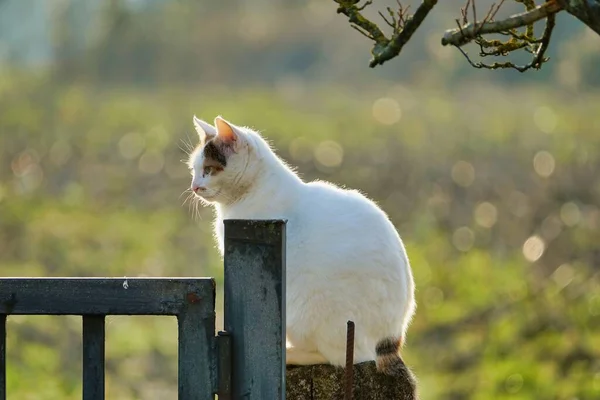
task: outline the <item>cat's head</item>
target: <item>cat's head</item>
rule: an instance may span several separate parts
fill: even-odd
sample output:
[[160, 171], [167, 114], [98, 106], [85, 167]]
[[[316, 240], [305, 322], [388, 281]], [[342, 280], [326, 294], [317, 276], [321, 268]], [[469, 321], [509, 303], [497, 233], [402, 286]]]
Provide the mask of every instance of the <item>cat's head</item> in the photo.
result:
[[215, 118], [214, 126], [194, 116], [192, 121], [199, 136], [199, 144], [189, 157], [188, 165], [192, 174], [191, 190], [201, 199], [210, 203], [230, 203], [236, 201], [248, 187], [252, 172], [251, 158], [252, 148], [251, 132], [241, 127], [236, 126], [220, 117]]

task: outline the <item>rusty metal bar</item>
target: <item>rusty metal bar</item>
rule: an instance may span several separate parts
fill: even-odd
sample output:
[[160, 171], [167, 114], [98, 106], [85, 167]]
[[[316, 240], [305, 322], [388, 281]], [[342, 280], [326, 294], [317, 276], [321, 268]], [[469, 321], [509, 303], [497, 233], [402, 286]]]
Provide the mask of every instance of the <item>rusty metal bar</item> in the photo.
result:
[[346, 354], [345, 383], [345, 391], [344, 400], [352, 400], [353, 394], [353, 374], [354, 345], [355, 325], [353, 321], [347, 321], [347, 331]]

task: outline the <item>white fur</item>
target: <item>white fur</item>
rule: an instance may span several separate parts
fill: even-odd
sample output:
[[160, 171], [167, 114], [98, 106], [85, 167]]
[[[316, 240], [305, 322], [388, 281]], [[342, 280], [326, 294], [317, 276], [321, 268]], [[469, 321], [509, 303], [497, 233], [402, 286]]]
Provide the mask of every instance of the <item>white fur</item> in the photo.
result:
[[[276, 156], [259, 134], [249, 129], [228, 124], [236, 134], [235, 152], [228, 159], [226, 169], [215, 176], [202, 177], [203, 154], [200, 148], [190, 156], [190, 167], [194, 175], [192, 185], [206, 186], [205, 201], [211, 202], [216, 212], [215, 231], [221, 253], [223, 249], [223, 219], [287, 219], [287, 319], [286, 324], [288, 345], [287, 360], [288, 364], [310, 364], [328, 362], [335, 365], [344, 365], [346, 326], [348, 320], [355, 321], [355, 363], [376, 359], [375, 347], [378, 341], [391, 336], [403, 339], [415, 308], [414, 283], [405, 249], [397, 232], [385, 213], [373, 202], [357, 191], [342, 189], [326, 182], [304, 182], [283, 162]], [[225, 120], [215, 120], [215, 124], [219, 130]]]

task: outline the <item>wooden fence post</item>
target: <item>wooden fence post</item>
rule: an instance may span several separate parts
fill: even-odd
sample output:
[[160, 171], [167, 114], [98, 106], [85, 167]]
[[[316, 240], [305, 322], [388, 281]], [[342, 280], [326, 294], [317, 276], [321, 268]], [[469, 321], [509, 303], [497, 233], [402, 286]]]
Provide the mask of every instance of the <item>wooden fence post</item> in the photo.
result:
[[225, 220], [224, 286], [224, 320], [225, 330], [231, 335], [232, 345], [232, 398], [251, 400], [285, 400], [285, 394], [285, 220]]
[[[308, 366], [289, 366], [287, 373], [287, 400], [343, 400], [345, 390], [344, 369], [328, 365], [312, 365]], [[400, 374], [396, 376], [390, 376], [377, 372], [374, 360], [354, 365], [353, 400], [418, 400], [417, 390], [411, 377], [404, 374]]]

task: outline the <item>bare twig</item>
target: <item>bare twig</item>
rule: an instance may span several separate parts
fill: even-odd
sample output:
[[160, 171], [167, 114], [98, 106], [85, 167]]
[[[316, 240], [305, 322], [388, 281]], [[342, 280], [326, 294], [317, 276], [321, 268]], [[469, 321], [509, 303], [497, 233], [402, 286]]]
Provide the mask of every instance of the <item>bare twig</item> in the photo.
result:
[[396, 26], [396, 22], [395, 17], [393, 13], [389, 7], [388, 10], [388, 11], [392, 20], [393, 21], [388, 21], [388, 20], [385, 16], [381, 11], [378, 12], [379, 14], [382, 18], [388, 25], [394, 29]]
[[404, 26], [406, 23], [406, 15], [409, 9], [410, 9], [410, 5], [405, 8], [404, 8], [400, 2], [400, 0], [397, 0], [398, 6], [398, 16]]
[[492, 4], [488, 13], [488, 14], [485, 19], [488, 21], [493, 21], [495, 17], [496, 14], [502, 6], [505, 0], [501, 0], [497, 7], [495, 3]]
[[[467, 12], [471, 0], [467, 0], [465, 7], [460, 9], [462, 18], [462, 22], [464, 26], [465, 25], [468, 23], [468, 10]], [[457, 22], [459, 25], [459, 29], [461, 27], [460, 23], [458, 23], [458, 19]]]
[[472, 11], [473, 15], [474, 25], [473, 30], [474, 28], [474, 32], [479, 33], [479, 30], [477, 26], [477, 20], [475, 0], [471, 0]]
[[350, 26], [364, 36], [368, 38], [368, 39], [375, 40], [374, 38], [370, 33], [365, 31], [359, 27], [355, 25], [352, 25]]
[[461, 46], [466, 44], [473, 40], [479, 35], [494, 33], [505, 32], [512, 29], [528, 25], [545, 18], [562, 10], [562, 7], [556, 2], [551, 0], [537, 7], [530, 11], [514, 15], [506, 19], [499, 21], [492, 21], [479, 24], [475, 22], [461, 27], [461, 29], [454, 29], [446, 31], [442, 39], [442, 45], [448, 45]]

